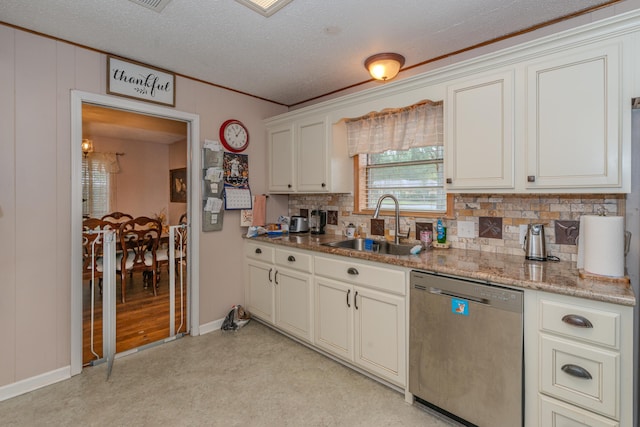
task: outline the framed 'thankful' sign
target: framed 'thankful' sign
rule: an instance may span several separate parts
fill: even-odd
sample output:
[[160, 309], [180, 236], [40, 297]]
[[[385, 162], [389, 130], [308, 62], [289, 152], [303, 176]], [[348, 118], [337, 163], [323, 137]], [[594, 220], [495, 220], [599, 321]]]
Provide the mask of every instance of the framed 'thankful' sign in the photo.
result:
[[107, 93], [171, 106], [175, 106], [175, 74], [166, 71], [135, 62], [111, 56], [107, 56]]

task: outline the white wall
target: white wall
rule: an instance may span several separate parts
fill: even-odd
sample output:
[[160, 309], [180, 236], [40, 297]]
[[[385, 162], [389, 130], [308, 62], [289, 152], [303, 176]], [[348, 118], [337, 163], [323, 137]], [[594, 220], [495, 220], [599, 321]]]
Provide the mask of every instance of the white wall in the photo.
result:
[[[0, 387], [64, 368], [70, 365], [71, 236], [71, 123], [70, 90], [75, 89], [98, 94], [106, 94], [106, 55], [9, 27], [0, 24], [0, 158], [0, 326]], [[230, 118], [241, 119], [252, 133], [249, 151], [252, 190], [266, 192], [266, 132], [261, 120], [285, 112], [285, 107], [181, 77], [176, 78], [176, 110], [200, 115], [200, 138], [217, 139], [219, 124]], [[242, 242], [238, 211], [226, 212], [223, 231], [202, 234], [200, 238], [200, 324], [222, 319], [232, 304], [243, 302], [242, 277]]]

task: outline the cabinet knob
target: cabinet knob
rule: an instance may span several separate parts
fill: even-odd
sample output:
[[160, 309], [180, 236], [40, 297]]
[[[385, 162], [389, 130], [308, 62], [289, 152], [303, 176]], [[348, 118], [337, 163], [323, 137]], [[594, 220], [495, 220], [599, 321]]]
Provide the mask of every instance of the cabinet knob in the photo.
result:
[[359, 273], [357, 269], [352, 267], [350, 267], [349, 269], [348, 267], [347, 273], [350, 275], [358, 275]]
[[448, 184], [452, 184], [453, 182], [452, 178], [446, 178], [446, 183]]
[[294, 256], [293, 255], [289, 255], [287, 259], [290, 262], [295, 262], [296, 260]]
[[569, 375], [577, 378], [586, 379], [592, 379], [592, 375], [585, 369], [580, 366], [572, 364], [566, 364], [561, 367], [562, 371]]
[[568, 314], [562, 317], [563, 322], [572, 326], [583, 328], [593, 328], [593, 324], [586, 318], [580, 315], [572, 314]]
[[327, 184], [323, 183], [322, 182], [321, 187], [325, 188], [327, 186], [325, 185]]
[[292, 188], [292, 185], [290, 184], [287, 185], [288, 188]]
[[261, 254], [262, 252], [263, 251], [259, 248], [256, 248], [255, 251], [256, 254]]
[[527, 176], [527, 182], [535, 182], [536, 178], [534, 175], [531, 175]]

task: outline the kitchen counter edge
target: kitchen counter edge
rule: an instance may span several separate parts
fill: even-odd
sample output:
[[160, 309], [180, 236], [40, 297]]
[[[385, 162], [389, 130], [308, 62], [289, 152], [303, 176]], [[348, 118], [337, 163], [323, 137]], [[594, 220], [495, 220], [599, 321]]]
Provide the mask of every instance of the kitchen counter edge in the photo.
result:
[[275, 237], [262, 236], [250, 237], [242, 236], [247, 240], [342, 256], [437, 273], [463, 277], [495, 284], [542, 291], [628, 306], [635, 306], [636, 298], [632, 288], [627, 284], [581, 278], [575, 263], [566, 261], [554, 262], [528, 261], [522, 256], [510, 255], [472, 250], [458, 249], [435, 249], [423, 250], [420, 254], [403, 256], [381, 254], [324, 246], [323, 243], [333, 242], [345, 239], [336, 235], [289, 234]]

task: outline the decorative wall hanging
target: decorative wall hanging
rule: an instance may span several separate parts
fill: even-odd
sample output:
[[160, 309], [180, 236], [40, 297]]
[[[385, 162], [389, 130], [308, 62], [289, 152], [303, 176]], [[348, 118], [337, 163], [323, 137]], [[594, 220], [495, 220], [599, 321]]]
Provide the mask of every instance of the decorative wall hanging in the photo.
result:
[[187, 168], [181, 168], [179, 169], [174, 169], [170, 170], [170, 202], [175, 203], [187, 203]]
[[135, 99], [139, 99], [164, 105], [175, 106], [175, 74], [160, 69], [136, 62], [115, 57], [109, 55], [107, 58], [107, 93]]

